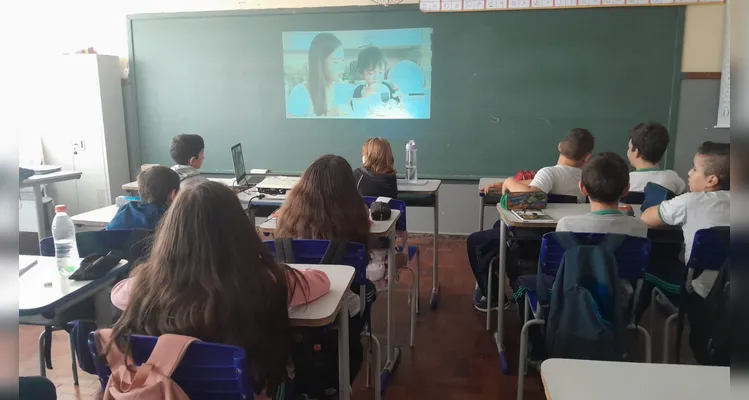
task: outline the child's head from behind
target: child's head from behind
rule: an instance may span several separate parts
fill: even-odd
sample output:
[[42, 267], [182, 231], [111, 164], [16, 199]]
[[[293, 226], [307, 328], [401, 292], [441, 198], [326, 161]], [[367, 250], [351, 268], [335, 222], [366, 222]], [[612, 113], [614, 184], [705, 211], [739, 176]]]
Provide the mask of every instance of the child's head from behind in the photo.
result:
[[626, 163], [622, 157], [614, 153], [608, 152], [604, 152], [593, 157], [583, 166], [580, 187], [583, 194], [589, 197], [591, 202], [595, 202], [607, 204], [618, 204], [620, 198], [627, 195], [629, 187], [629, 169]]
[[365, 141], [362, 147], [362, 165], [370, 171], [375, 173], [392, 175], [396, 173], [396, 169], [394, 167], [394, 159], [391, 147], [389, 143], [386, 139], [379, 137], [375, 138], [370, 138]]
[[131, 275], [129, 304], [115, 326], [113, 334], [118, 345], [129, 332], [157, 336], [166, 332], [193, 336], [205, 341], [242, 346], [252, 354], [250, 367], [256, 374], [258, 381], [280, 383], [286, 373], [285, 366], [289, 352], [288, 287], [283, 267], [276, 264], [258, 236], [234, 193], [225, 185], [209, 181], [204, 182], [182, 189], [157, 228], [149, 258], [143, 263], [136, 266]]
[[363, 200], [357, 189], [352, 167], [344, 158], [334, 155], [327, 155], [319, 158], [307, 168], [297, 185], [292, 189], [282, 207], [275, 236], [281, 238], [308, 239], [337, 239], [366, 244], [369, 233], [369, 216]]
[[568, 134], [558, 145], [558, 150], [561, 155], [570, 160], [580, 165], [584, 164], [589, 159], [594, 147], [594, 138], [588, 130], [581, 128], [573, 128]]
[[629, 141], [627, 155], [629, 161], [631, 165], [638, 164], [638, 160], [644, 161], [651, 164], [655, 164], [659, 163], [667, 149], [669, 144], [669, 134], [667, 129], [662, 125], [658, 123], [653, 123], [647, 124], [641, 123], [634, 127], [629, 134]]
[[183, 135], [178, 135], [173, 138], [170, 145], [170, 154], [174, 162], [179, 165], [188, 165], [199, 170], [201, 168], [204, 158], [204, 140], [200, 135], [192, 134], [181, 134]]
[[139, 173], [137, 179], [139, 195], [142, 203], [169, 206], [173, 201], [180, 187], [180, 178], [178, 174], [170, 168], [163, 166], [153, 166]]
[[688, 181], [690, 192], [707, 192], [719, 190], [730, 190], [730, 144], [707, 141], [702, 144], [695, 155], [692, 168], [688, 174]]
[[367, 85], [381, 81], [386, 67], [387, 62], [384, 52], [376, 46], [370, 46], [360, 51], [357, 60], [357, 66], [364, 80]]

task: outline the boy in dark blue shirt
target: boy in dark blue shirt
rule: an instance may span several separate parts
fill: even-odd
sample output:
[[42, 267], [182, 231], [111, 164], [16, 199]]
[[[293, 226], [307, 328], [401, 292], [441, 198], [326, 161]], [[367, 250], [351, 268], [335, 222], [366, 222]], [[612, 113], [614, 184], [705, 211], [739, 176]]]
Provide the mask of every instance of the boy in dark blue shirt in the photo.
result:
[[153, 230], [174, 199], [180, 187], [180, 178], [178, 173], [167, 167], [161, 166], [153, 166], [139, 174], [137, 179], [140, 197], [140, 201], [133, 201], [122, 206], [107, 226], [105, 230], [142, 229]]

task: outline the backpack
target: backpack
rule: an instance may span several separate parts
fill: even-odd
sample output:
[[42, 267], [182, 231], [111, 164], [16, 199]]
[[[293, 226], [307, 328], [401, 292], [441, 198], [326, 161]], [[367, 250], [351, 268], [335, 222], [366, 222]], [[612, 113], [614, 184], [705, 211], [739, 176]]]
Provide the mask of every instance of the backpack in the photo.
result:
[[[105, 356], [111, 370], [110, 376], [103, 395], [103, 400], [148, 400], [152, 399], [179, 400], [189, 400], [188, 396], [170, 377], [181, 361], [190, 344], [199, 340], [188, 336], [169, 334], [164, 334], [159, 337], [148, 360], [139, 366], [135, 366], [130, 356], [126, 356], [115, 345], [111, 346]], [[103, 353], [111, 341], [112, 329], [101, 329], [94, 332], [98, 350]]]
[[614, 253], [619, 246], [627, 237], [626, 235], [610, 234], [598, 245], [581, 244], [575, 234], [568, 232], [555, 233], [556, 240], [561, 244], [565, 251], [549, 296], [548, 284], [539, 265], [537, 278], [539, 300], [550, 305], [546, 326], [546, 344], [549, 357], [603, 360], [621, 360], [625, 351], [625, 340], [627, 299], [619, 282], [618, 267]]
[[[703, 365], [724, 366], [730, 366], [730, 325], [729, 321], [730, 277], [730, 262], [727, 257], [719, 270], [714, 284], [706, 298], [702, 298], [696, 293], [690, 293], [685, 303], [680, 307], [677, 319], [676, 362], [680, 363], [680, 351], [684, 326], [684, 315], [688, 317], [690, 328], [689, 344], [696, 361]], [[682, 293], [687, 293], [684, 289]]]

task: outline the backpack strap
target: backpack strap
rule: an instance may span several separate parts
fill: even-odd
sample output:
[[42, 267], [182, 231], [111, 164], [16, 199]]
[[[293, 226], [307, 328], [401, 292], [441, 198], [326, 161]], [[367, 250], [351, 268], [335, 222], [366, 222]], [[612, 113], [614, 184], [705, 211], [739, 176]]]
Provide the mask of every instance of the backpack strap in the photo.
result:
[[600, 245], [608, 250], [613, 253], [619, 248], [628, 237], [627, 235], [619, 234], [608, 234], [604, 240]]
[[[129, 360], [115, 344], [109, 345], [112, 340], [112, 329], [100, 329], [95, 331], [94, 337], [99, 355], [105, 356], [107, 363], [112, 371], [116, 370], [118, 367], [127, 365]], [[108, 352], [107, 347], [109, 347]], [[103, 353], [107, 351], [106, 354]]]
[[571, 232], [556, 232], [555, 237], [556, 241], [562, 246], [565, 251], [580, 245], [579, 241], [575, 234]]
[[349, 243], [348, 241], [337, 240], [335, 239], [330, 241], [329, 245], [319, 264], [340, 264], [344, 257]]
[[289, 238], [285, 238], [279, 239], [274, 239], [276, 251], [276, 261], [280, 263], [293, 263], [296, 261], [294, 256], [292, 244], [293, 240]]
[[159, 337], [155, 346], [151, 354], [145, 364], [147, 364], [163, 375], [169, 378], [182, 360], [186, 351], [192, 343], [199, 340], [196, 338], [188, 336], [171, 334], [164, 334]]

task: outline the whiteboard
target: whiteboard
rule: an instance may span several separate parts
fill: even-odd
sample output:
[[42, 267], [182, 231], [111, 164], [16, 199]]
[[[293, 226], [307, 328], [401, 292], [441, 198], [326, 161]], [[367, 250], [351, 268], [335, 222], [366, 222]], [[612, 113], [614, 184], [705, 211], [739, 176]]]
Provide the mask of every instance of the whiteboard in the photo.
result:
[[723, 62], [722, 67], [718, 111], [716, 128], [730, 128], [730, 15], [729, 10], [730, 4], [730, 0], [725, 7], [725, 15], [723, 53]]

